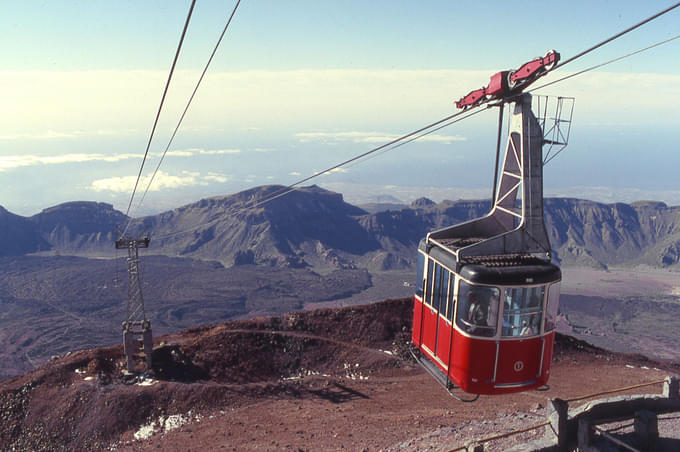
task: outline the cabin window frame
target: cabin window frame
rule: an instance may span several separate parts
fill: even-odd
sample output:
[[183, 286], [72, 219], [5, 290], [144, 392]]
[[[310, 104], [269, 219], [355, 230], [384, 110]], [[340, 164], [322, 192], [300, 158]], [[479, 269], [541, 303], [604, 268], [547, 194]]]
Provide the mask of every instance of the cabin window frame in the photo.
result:
[[498, 331], [498, 326], [500, 314], [500, 301], [501, 287], [497, 286], [474, 284], [468, 282], [456, 275], [458, 280], [457, 284], [456, 303], [456, 325], [459, 330], [474, 337], [489, 339], [496, 338]]
[[427, 262], [427, 267], [426, 271], [427, 277], [427, 283], [425, 289], [425, 295], [423, 299], [424, 303], [432, 308], [433, 306], [433, 297], [434, 277], [434, 268], [435, 262], [432, 258], [428, 258], [426, 262]]
[[[450, 306], [446, 313], [447, 320], [451, 315], [450, 322], [460, 333], [476, 338], [491, 340], [523, 340], [542, 336], [553, 331], [556, 327], [555, 322], [559, 305], [560, 286], [561, 280], [542, 284], [522, 285], [494, 285], [471, 283], [456, 273], [451, 272], [450, 293], [449, 302]], [[474, 333], [469, 326], [459, 320], [469, 306], [466, 299], [466, 287], [484, 288], [483, 290], [495, 289], [499, 291], [500, 297], [496, 315], [496, 327], [493, 335], [489, 335], [489, 326], [483, 334]], [[534, 330], [531, 334], [520, 335], [520, 329], [516, 335], [507, 334], [504, 330], [504, 323], [507, 313], [505, 303], [506, 291], [518, 290], [523, 289], [528, 297], [533, 292], [542, 290], [542, 300], [539, 296], [538, 306], [532, 306], [531, 310], [525, 310], [520, 318], [534, 315], [539, 318], [533, 322]], [[551, 303], [550, 296], [554, 297], [555, 302]], [[478, 326], [478, 332], [483, 329]], [[554, 311], [548, 312], [549, 309]]]
[[455, 273], [450, 270], [446, 268], [448, 275], [448, 283], [446, 297], [447, 303], [445, 312], [441, 314], [448, 323], [452, 323], [451, 314], [454, 309], [455, 305], [455, 299], [454, 295], [455, 289], [454, 287], [455, 283]]
[[424, 298], [425, 282], [425, 278], [426, 256], [425, 254], [419, 251], [417, 254], [417, 262], [416, 289], [415, 294], [422, 299]]
[[559, 302], [561, 287], [561, 280], [548, 285], [548, 293], [545, 302], [546, 304], [544, 312], [544, 331], [545, 333], [553, 331], [556, 329], [556, 323], [559, 310]]
[[543, 334], [543, 324], [545, 316], [545, 306], [548, 289], [548, 284], [540, 284], [529, 286], [508, 286], [504, 287], [503, 296], [502, 316], [503, 322], [501, 329], [501, 338], [524, 338], [535, 337]]

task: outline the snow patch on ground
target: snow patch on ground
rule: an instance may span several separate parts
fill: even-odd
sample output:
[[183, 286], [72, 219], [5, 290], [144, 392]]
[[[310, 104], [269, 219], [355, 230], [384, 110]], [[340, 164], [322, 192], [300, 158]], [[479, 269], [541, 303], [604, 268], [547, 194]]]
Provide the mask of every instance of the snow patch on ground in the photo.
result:
[[299, 380], [305, 377], [310, 376], [315, 376], [330, 377], [330, 375], [316, 371], [311, 370], [302, 368], [297, 374], [287, 377], [281, 377], [282, 381], [288, 381]]
[[145, 376], [141, 376], [138, 383], [136, 383], [136, 386], [151, 386], [159, 382], [158, 381], [158, 380]]
[[359, 362], [354, 365], [347, 363], [343, 363], [343, 367], [345, 374], [345, 378], [353, 380], [368, 380], [370, 376], [364, 376], [360, 371], [356, 370], [359, 366]]
[[191, 411], [183, 415], [179, 414], [165, 416], [161, 416], [156, 420], [151, 421], [149, 424], [143, 425], [134, 433], [134, 438], [137, 440], [144, 440], [149, 438], [156, 433], [164, 433], [180, 427], [190, 422], [201, 420], [202, 416], [198, 414], [194, 415], [193, 416]]

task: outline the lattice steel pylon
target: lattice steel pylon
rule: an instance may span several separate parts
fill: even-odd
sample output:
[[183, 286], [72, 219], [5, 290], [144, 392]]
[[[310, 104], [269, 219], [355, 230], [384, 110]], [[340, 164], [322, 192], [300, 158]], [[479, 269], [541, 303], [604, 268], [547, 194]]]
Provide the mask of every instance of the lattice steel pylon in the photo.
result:
[[143, 297], [141, 287], [139, 259], [139, 248], [148, 248], [150, 239], [146, 237], [139, 239], [133, 239], [126, 237], [120, 237], [115, 243], [116, 249], [128, 249], [127, 263], [128, 279], [128, 295], [126, 313], [126, 320], [122, 323], [124, 350], [128, 372], [138, 371], [138, 358], [142, 357], [147, 371], [152, 369], [152, 332], [150, 322], [146, 317]]

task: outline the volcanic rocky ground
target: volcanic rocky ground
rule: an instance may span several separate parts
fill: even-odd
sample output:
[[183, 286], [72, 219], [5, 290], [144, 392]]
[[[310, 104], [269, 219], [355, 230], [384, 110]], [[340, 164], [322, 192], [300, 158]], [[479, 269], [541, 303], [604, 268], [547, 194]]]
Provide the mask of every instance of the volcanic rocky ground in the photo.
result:
[[[680, 372], [680, 363], [655, 362], [641, 356], [609, 353], [562, 334], [557, 336], [550, 391], [499, 396], [482, 396], [475, 404], [456, 401], [412, 360], [407, 349], [410, 338], [412, 299], [396, 299], [372, 304], [335, 309], [321, 309], [194, 328], [154, 339], [153, 370], [147, 377], [126, 377], [123, 372], [123, 356], [121, 346], [71, 353], [55, 359], [29, 373], [0, 382], [0, 451], [67, 451], [76, 450], [164, 451], [397, 450], [449, 450], [472, 439], [542, 423], [547, 399], [558, 397], [567, 398], [659, 379]], [[543, 428], [488, 445], [486, 450], [501, 450], [545, 434]], [[679, 439], [666, 439], [668, 447], [680, 446]], [[637, 389], [641, 392], [660, 392], [658, 387]]]

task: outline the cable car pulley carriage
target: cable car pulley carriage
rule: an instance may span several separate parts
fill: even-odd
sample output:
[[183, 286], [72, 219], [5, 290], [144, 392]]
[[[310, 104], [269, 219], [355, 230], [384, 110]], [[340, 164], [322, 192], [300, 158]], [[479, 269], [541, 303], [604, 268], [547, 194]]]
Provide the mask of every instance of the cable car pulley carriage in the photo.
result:
[[530, 94], [520, 92], [531, 83], [554, 67], [559, 59], [558, 52], [550, 51], [542, 58], [536, 58], [516, 71], [504, 71], [492, 76], [490, 86], [472, 92], [455, 103], [461, 109], [498, 99], [498, 105], [510, 104], [510, 126], [504, 159], [490, 212], [484, 217], [431, 232], [419, 243], [417, 289], [414, 299], [412, 342], [418, 350], [416, 356], [421, 364], [448, 389], [455, 387], [472, 394], [502, 394], [544, 387], [548, 380], [553, 349], [555, 324], [559, 300], [561, 272], [558, 266], [551, 262], [550, 245], [543, 218], [543, 162], [542, 147], [545, 142], [566, 146], [566, 142], [544, 139], [545, 117], [541, 125], [532, 111]]

